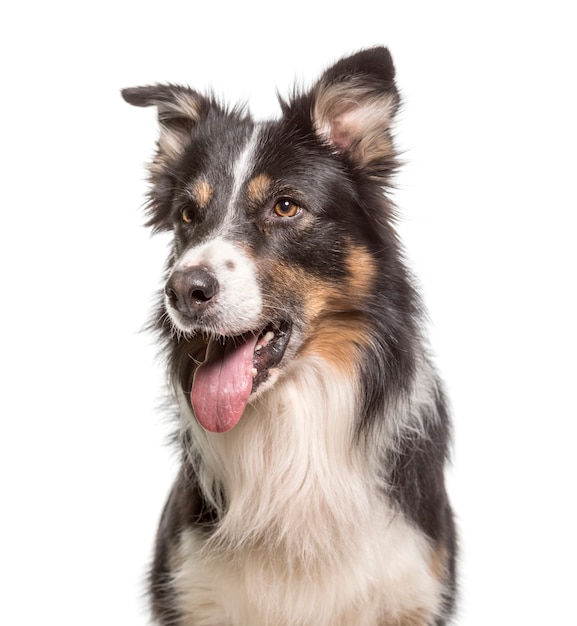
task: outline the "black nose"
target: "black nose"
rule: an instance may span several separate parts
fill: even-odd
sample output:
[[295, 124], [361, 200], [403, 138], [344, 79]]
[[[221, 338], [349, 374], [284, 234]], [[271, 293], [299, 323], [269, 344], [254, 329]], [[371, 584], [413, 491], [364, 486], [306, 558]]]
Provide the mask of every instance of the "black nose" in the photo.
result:
[[208, 306], [211, 301], [217, 294], [219, 289], [219, 285], [215, 276], [206, 267], [200, 266], [196, 266], [188, 269], [175, 271], [171, 275], [165, 287], [165, 292], [170, 303], [174, 308], [184, 315], [189, 316], [193, 316]]

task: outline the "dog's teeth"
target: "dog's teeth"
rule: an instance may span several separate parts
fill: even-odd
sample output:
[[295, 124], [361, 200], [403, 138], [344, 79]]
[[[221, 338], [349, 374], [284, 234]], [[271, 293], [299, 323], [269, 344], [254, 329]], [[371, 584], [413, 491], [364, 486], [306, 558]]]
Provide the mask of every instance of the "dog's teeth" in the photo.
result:
[[275, 336], [274, 332], [270, 331], [268, 331], [259, 341], [255, 348], [255, 353], [259, 352], [265, 347], [273, 340]]
[[256, 377], [258, 373], [258, 372], [257, 368], [253, 367], [251, 370], [251, 374], [253, 378], [257, 378]]

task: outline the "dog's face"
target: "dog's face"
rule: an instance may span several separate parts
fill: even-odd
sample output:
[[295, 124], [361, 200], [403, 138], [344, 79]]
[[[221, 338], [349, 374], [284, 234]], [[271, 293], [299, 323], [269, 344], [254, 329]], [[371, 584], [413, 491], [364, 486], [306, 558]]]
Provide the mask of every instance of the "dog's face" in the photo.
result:
[[398, 104], [392, 63], [386, 49], [373, 49], [345, 59], [326, 72], [310, 93], [282, 103], [283, 116], [277, 120], [257, 123], [239, 110], [230, 111], [191, 89], [169, 85], [124, 90], [125, 100], [139, 106], [157, 105], [161, 129], [157, 152], [151, 165], [150, 224], [157, 230], [173, 230], [174, 239], [163, 303], [173, 329], [173, 341], [186, 342], [189, 356], [204, 362], [188, 369], [191, 380], [184, 380], [197, 419], [209, 431], [222, 432], [235, 426], [252, 396], [268, 390], [295, 359], [314, 353], [339, 366], [351, 359], [351, 346], [368, 342], [362, 320], [373, 297], [378, 273], [376, 257], [383, 254], [382, 224], [387, 218], [379, 193], [396, 164], [389, 127]]

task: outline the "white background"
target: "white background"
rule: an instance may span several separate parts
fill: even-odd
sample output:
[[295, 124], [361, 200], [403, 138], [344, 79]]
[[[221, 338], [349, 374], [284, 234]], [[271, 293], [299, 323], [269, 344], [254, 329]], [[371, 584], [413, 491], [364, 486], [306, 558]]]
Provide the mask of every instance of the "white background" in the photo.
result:
[[197, 3], [102, 2], [92, 4], [57, 1], [8, 3], [1, 11], [0, 230], [2, 392], [0, 396], [0, 622], [5, 625], [145, 625], [144, 576], [157, 522], [176, 464], [167, 442], [172, 427], [160, 407], [164, 377], [151, 338], [142, 332], [161, 273], [167, 239], [153, 238], [142, 228], [145, 169], [156, 135], [154, 111], [131, 108], [119, 96], [120, 87], [165, 81], [182, 82], [203, 89], [210, 86], [232, 101], [248, 97], [257, 116], [277, 115], [275, 88], [287, 95], [295, 78], [309, 85], [328, 64], [360, 47], [383, 43], [392, 50], [405, 103], [397, 128], [406, 163], [395, 198], [403, 213], [400, 229], [429, 306], [432, 343], [455, 408], [455, 453], [449, 484], [462, 535], [460, 625], [576, 624], [576, 367], [575, 240], [577, 115], [575, 21], [568, 2], [329, 2]]

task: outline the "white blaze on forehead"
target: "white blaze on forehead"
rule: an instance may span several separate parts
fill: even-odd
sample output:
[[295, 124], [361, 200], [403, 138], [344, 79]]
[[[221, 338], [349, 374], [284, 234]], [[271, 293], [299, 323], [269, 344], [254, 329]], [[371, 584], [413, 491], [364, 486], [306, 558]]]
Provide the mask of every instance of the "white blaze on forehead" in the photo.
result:
[[258, 283], [256, 266], [253, 259], [240, 247], [220, 236], [214, 238], [186, 251], [177, 262], [174, 269], [176, 271], [198, 266], [206, 267], [217, 279], [219, 286], [218, 293], [212, 305], [211, 317], [219, 328], [213, 329], [223, 335], [241, 334], [250, 330], [258, 330], [258, 326], [261, 322], [262, 304], [262, 294]]
[[232, 170], [233, 176], [233, 185], [228, 208], [234, 211], [242, 188], [247, 179], [250, 174], [254, 164], [254, 156], [256, 148], [258, 144], [260, 132], [260, 126], [256, 125], [250, 137], [236, 161]]
[[[231, 167], [232, 185], [227, 208], [227, 214], [209, 239], [185, 251], [175, 264], [174, 271], [200, 266], [204, 267], [216, 277], [219, 286], [218, 291], [210, 306], [210, 328], [204, 329], [221, 335], [234, 336], [253, 330], [258, 331], [262, 321], [262, 296], [258, 281], [257, 269], [254, 261], [241, 246], [226, 238], [227, 230], [234, 222], [242, 189], [253, 169], [254, 157], [259, 140], [260, 126], [256, 126]], [[185, 331], [189, 330], [187, 323], [182, 323], [178, 315], [171, 306], [166, 306], [175, 325]]]

